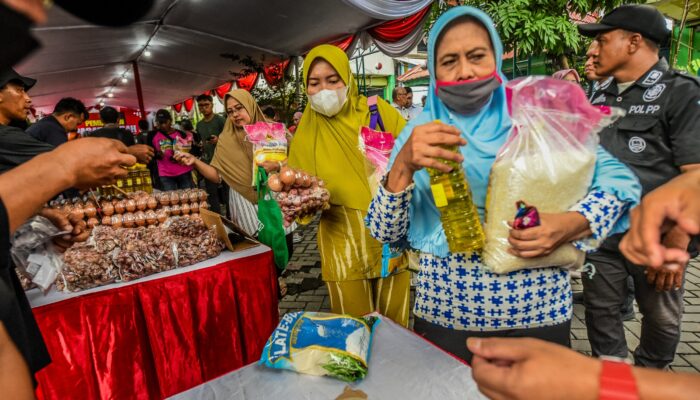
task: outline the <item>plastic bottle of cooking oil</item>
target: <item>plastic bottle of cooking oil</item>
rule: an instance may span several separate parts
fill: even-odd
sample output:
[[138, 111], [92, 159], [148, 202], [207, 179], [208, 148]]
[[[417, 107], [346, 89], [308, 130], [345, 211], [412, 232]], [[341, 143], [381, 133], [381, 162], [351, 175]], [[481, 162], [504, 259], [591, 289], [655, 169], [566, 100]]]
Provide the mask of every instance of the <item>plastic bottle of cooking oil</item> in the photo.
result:
[[[452, 161], [440, 160], [453, 168], [448, 174], [431, 168], [427, 169], [431, 179], [431, 189], [435, 203], [441, 214], [441, 219], [451, 253], [468, 253], [474, 251], [479, 251], [484, 247], [485, 237], [476, 206], [473, 201], [471, 191], [462, 165]], [[458, 146], [444, 147], [450, 151], [459, 152]]]

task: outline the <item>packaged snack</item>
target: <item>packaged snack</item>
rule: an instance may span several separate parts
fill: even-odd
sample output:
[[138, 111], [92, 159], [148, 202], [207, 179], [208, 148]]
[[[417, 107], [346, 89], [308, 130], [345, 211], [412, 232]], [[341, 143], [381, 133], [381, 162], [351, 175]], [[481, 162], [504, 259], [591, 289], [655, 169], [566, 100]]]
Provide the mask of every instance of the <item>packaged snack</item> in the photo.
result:
[[507, 89], [510, 95], [510, 108], [513, 124], [513, 129], [507, 141], [500, 150], [492, 167], [486, 204], [486, 221], [485, 225], [486, 243], [483, 254], [485, 264], [495, 273], [506, 273], [520, 269], [556, 266], [577, 267], [583, 260], [583, 254], [570, 243], [564, 244], [546, 256], [524, 259], [508, 253], [509, 223], [514, 221], [514, 204], [519, 201], [536, 208], [541, 213], [560, 213], [566, 211], [587, 195], [593, 178], [598, 140], [598, 132], [625, 113], [621, 110], [591, 106], [580, 86], [565, 81], [544, 77], [527, 77], [508, 82]]
[[107, 201], [105, 201], [102, 206], [101, 208], [103, 215], [107, 216], [111, 216], [114, 214], [115, 210], [114, 206], [111, 202]]
[[280, 162], [287, 159], [287, 142], [285, 126], [281, 123], [269, 123], [261, 121], [251, 125], [245, 125], [244, 128], [246, 132], [248, 141], [254, 144], [254, 161], [259, 165], [267, 161], [276, 162]]
[[148, 225], [153, 225], [157, 223], [158, 221], [158, 216], [155, 210], [147, 210], [145, 214], [146, 221]]
[[208, 193], [204, 190], [202, 189], [198, 189], [197, 191], [198, 197], [199, 202], [206, 201], [208, 197]]
[[357, 318], [346, 315], [302, 311], [285, 314], [265, 345], [259, 364], [276, 369], [286, 369], [312, 375], [322, 376], [327, 375], [344, 381], [353, 382], [364, 378], [367, 373], [373, 333], [379, 321], [377, 317], [370, 316]]
[[134, 213], [134, 217], [136, 226], [145, 226], [146, 224], [146, 216], [144, 212], [142, 211], [138, 211]]
[[61, 256], [50, 243], [52, 238], [67, 232], [61, 232], [46, 218], [39, 216], [34, 216], [17, 229], [12, 239], [11, 256], [18, 273], [46, 292], [54, 282], [62, 263]]
[[178, 192], [176, 191], [170, 191], [172, 192], [167, 192], [169, 193], [170, 203], [172, 205], [177, 205], [180, 201], [180, 197]]
[[126, 211], [130, 213], [136, 211], [136, 200], [131, 198], [126, 200], [125, 205]]
[[122, 223], [124, 228], [130, 228], [134, 226], [136, 222], [135, 217], [133, 213], [125, 213], [123, 217]]
[[170, 194], [166, 192], [162, 192], [158, 194], [158, 200], [161, 206], [166, 206], [170, 205]]
[[536, 208], [531, 206], [527, 206], [524, 202], [520, 201], [516, 204], [517, 211], [514, 220], [513, 225], [513, 229], [520, 230], [532, 227], [539, 226], [540, 222], [539, 214]]
[[158, 204], [158, 200], [153, 196], [149, 196], [147, 199], [147, 205], [148, 209], [153, 210], [157, 208]]
[[148, 206], [148, 197], [144, 196], [141, 196], [136, 199], [136, 209], [140, 211], [145, 211]]
[[[84, 214], [86, 217], [91, 218], [96, 216], [97, 214], [97, 209], [94, 203], [90, 202], [88, 202], [83, 208]], [[79, 209], [78, 207], [75, 208]]]

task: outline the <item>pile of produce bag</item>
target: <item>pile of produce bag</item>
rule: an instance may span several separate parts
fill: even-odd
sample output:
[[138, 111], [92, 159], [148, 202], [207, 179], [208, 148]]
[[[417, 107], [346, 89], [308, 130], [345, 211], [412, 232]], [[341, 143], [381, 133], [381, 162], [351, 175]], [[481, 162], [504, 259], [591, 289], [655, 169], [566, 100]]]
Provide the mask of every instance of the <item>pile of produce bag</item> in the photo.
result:
[[271, 174], [268, 178], [267, 182], [268, 186], [272, 192], [273, 196], [280, 206], [284, 220], [284, 226], [287, 227], [296, 221], [302, 224], [308, 224], [317, 213], [329, 207], [330, 192], [325, 188], [325, 182], [300, 170], [296, 170], [286, 166], [281, 168], [279, 174]]
[[65, 291], [80, 291], [118, 281], [130, 281], [155, 273], [186, 266], [218, 256], [223, 249], [223, 244], [218, 238], [213, 228], [207, 228], [198, 216], [172, 217], [162, 224], [133, 228], [118, 228], [107, 226], [99, 226], [93, 229], [91, 236], [86, 242], [73, 245], [65, 252], [63, 266], [56, 281], [57, 289]]

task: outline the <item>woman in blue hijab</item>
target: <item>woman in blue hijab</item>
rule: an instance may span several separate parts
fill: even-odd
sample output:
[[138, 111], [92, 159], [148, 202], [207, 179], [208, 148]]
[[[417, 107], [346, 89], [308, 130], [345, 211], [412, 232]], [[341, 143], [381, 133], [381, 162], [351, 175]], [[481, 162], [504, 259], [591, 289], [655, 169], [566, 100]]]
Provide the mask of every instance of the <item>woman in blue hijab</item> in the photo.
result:
[[[492, 336], [535, 337], [568, 346], [572, 309], [572, 294], [568, 269], [556, 267], [521, 270], [502, 275], [492, 273], [483, 265], [479, 253], [450, 253], [438, 211], [433, 201], [427, 167], [449, 172], [449, 167], [439, 159], [462, 163], [472, 190], [473, 199], [483, 220], [489, 174], [499, 148], [505, 143], [511, 128], [501, 67], [502, 45], [489, 17], [479, 10], [469, 7], [455, 7], [441, 16], [429, 33], [428, 62], [430, 85], [425, 110], [406, 126], [397, 140], [390, 162], [389, 172], [370, 206], [367, 221], [373, 236], [384, 243], [394, 243], [404, 239], [419, 252], [420, 268], [416, 290], [414, 330], [442, 348], [469, 362], [472, 358], [465, 345], [466, 338]], [[541, 214], [541, 226], [512, 232], [509, 240], [514, 254], [526, 258], [545, 255], [564, 243], [570, 242], [583, 251], [594, 251], [608, 235], [624, 231], [627, 227], [627, 211], [639, 201], [640, 185], [630, 170], [599, 147], [593, 183], [588, 195], [567, 212], [558, 214]], [[459, 153], [446, 150], [451, 146], [459, 146]]]

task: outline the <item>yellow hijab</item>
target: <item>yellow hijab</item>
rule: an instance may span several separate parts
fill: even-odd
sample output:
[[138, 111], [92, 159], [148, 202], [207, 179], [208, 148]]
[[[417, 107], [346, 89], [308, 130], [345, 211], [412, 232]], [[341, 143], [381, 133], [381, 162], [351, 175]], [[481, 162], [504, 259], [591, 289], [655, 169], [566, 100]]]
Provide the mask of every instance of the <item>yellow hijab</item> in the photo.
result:
[[[242, 195], [253, 204], [257, 204], [257, 195], [253, 188], [253, 166], [254, 160], [252, 143], [247, 140], [245, 131], [242, 127], [238, 127], [233, 124], [230, 118], [226, 118], [223, 130], [219, 137], [215, 152], [211, 164], [219, 173], [227, 184], [234, 190]], [[242, 89], [235, 89], [224, 95], [224, 106], [229, 98], [233, 98], [241, 104], [251, 117], [251, 124], [261, 121], [267, 121], [262, 111], [250, 93]]]
[[[315, 111], [307, 104], [291, 145], [288, 164], [295, 168], [300, 168], [323, 179], [331, 194], [330, 203], [354, 209], [366, 211], [371, 200], [371, 194], [365, 167], [364, 157], [358, 147], [360, 127], [369, 125], [370, 115], [366, 97], [359, 95], [356, 81], [352, 74], [348, 57], [340, 48], [332, 45], [320, 45], [311, 50], [304, 61], [303, 80], [307, 85], [309, 68], [318, 57], [332, 65], [348, 88], [347, 100], [340, 112], [331, 118]], [[390, 104], [380, 98], [378, 102], [378, 107], [385, 129], [396, 137], [407, 123]]]

